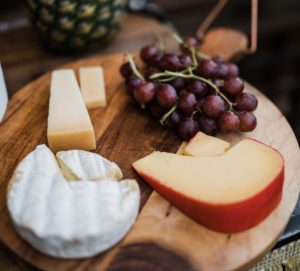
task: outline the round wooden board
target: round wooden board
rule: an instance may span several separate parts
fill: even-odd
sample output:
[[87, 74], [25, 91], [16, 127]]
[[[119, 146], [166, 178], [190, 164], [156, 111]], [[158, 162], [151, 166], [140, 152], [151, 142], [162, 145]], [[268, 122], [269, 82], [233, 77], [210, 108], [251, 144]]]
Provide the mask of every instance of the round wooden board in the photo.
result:
[[[106, 253], [83, 260], [60, 260], [42, 255], [21, 239], [16, 233], [10, 220], [6, 205], [6, 186], [17, 164], [39, 144], [46, 143], [46, 134], [50, 83], [51, 73], [46, 74], [23, 88], [10, 100], [7, 113], [0, 127], [0, 241], [17, 256], [28, 264], [37, 268], [50, 271], [75, 270], [170, 270], [174, 271], [203, 270], [230, 270], [242, 268], [251, 264], [269, 250], [285, 228], [297, 200], [299, 189], [300, 157], [299, 146], [292, 130], [284, 117], [279, 111], [266, 97], [249, 85], [247, 85], [248, 91], [255, 93], [259, 100], [259, 106], [256, 112], [258, 126], [255, 132], [245, 135], [262, 141], [276, 148], [283, 154], [285, 161], [285, 181], [282, 201], [277, 209], [264, 221], [254, 228], [238, 234], [229, 235], [211, 231], [195, 223], [165, 201], [137, 176], [131, 167], [131, 163], [155, 150], [176, 152], [181, 143], [174, 133], [162, 127], [146, 113], [137, 108], [125, 93], [121, 77], [118, 72], [118, 67], [122, 63], [123, 55], [119, 54], [86, 59], [63, 66], [77, 70], [80, 66], [100, 65], [104, 66], [108, 103], [108, 107], [90, 111], [97, 139], [97, 147], [96, 152], [118, 163], [122, 169], [125, 177], [138, 179], [142, 193], [141, 203], [143, 207], [137, 222], [129, 234], [122, 242]], [[242, 134], [220, 135], [234, 144], [242, 138]]]

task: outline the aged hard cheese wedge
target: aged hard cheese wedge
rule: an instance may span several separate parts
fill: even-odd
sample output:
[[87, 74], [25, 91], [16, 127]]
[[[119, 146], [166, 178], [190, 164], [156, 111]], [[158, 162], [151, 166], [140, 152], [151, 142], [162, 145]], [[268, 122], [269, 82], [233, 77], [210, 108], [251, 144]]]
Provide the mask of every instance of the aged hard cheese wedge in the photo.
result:
[[[96, 154], [74, 151], [66, 151], [57, 154], [58, 162], [50, 150], [44, 145], [40, 145], [32, 152], [18, 165], [8, 186], [7, 206], [16, 231], [35, 248], [41, 252], [55, 257], [66, 258], [80, 258], [92, 256], [106, 250], [121, 240], [133, 224], [138, 214], [140, 198], [139, 186], [135, 180], [126, 180], [118, 181], [111, 176], [120, 177], [120, 170], [116, 165]], [[74, 173], [76, 181], [71, 178]]]
[[99, 66], [95, 67], [83, 67], [79, 69], [80, 84], [83, 98], [87, 108], [90, 109], [106, 106], [106, 99], [105, 86], [103, 72], [103, 68]]
[[245, 139], [222, 155], [211, 157], [192, 157], [160, 152], [155, 152], [137, 161], [133, 165], [134, 169], [168, 201], [190, 217], [207, 227], [222, 232], [239, 232], [255, 226], [270, 214], [276, 207], [281, 199], [284, 176], [284, 163], [281, 154], [274, 149], [262, 143], [249, 139]]
[[204, 134], [206, 133], [198, 132], [188, 143], [185, 148], [183, 153], [184, 155], [193, 156], [212, 156], [219, 155], [224, 153], [229, 149], [230, 145], [230, 143], [220, 139]]
[[94, 130], [89, 116], [81, 95], [80, 91], [74, 72], [71, 70], [59, 70], [52, 73], [49, 108], [48, 125], [47, 136], [50, 149], [54, 152], [62, 150], [78, 149], [85, 150], [90, 150], [95, 149], [96, 146]]

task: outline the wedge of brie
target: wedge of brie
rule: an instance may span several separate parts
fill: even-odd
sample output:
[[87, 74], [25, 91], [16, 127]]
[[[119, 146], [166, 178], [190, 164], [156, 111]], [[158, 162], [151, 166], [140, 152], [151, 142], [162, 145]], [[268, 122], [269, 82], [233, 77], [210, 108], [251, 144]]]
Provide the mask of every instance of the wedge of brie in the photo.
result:
[[80, 258], [92, 256], [106, 250], [120, 241], [132, 226], [138, 214], [140, 195], [139, 186], [135, 180], [116, 181], [122, 177], [121, 171], [117, 165], [96, 154], [83, 151], [65, 151], [57, 154], [57, 160], [51, 151], [44, 145], [40, 145], [23, 160], [17, 167], [9, 184], [7, 202], [9, 212], [16, 230], [19, 234], [35, 248], [43, 253], [56, 257], [65, 258]]

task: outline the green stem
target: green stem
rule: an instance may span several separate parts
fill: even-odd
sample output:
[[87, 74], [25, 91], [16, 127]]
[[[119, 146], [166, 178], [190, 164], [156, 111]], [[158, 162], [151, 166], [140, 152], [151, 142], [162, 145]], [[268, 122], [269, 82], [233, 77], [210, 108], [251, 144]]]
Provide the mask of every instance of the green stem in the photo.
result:
[[168, 78], [158, 79], [157, 81], [162, 83], [165, 82], [169, 82], [177, 78], [175, 77], [170, 77]]
[[173, 32], [172, 35], [177, 42], [179, 43], [183, 43], [183, 40], [177, 33]]
[[194, 47], [189, 47], [189, 49], [191, 53], [193, 64], [194, 66], [198, 66], [198, 63], [196, 55], [196, 51]]
[[[150, 79], [157, 79], [162, 77], [166, 77], [170, 78], [170, 75], [166, 73], [168, 72], [172, 72], [171, 71], [167, 71], [166, 69], [166, 71], [158, 73], [156, 73], [150, 76]], [[189, 67], [185, 69], [177, 73], [187, 74], [185, 73], [190, 73], [196, 68], [194, 67]], [[176, 77], [178, 76], [174, 76], [174, 80]]]
[[202, 59], [207, 60], [211, 59], [209, 56], [198, 51], [196, 53], [198, 57]]
[[176, 110], [177, 106], [178, 105], [174, 105], [160, 120], [161, 125], [165, 125], [165, 122], [168, 117]]
[[133, 72], [138, 78], [144, 81], [145, 80], [141, 73], [138, 70], [135, 63], [133, 56], [131, 54], [127, 54], [127, 58]]
[[158, 30], [156, 33], [156, 39], [160, 49], [162, 52], [166, 51], [166, 45], [162, 38], [161, 34]]

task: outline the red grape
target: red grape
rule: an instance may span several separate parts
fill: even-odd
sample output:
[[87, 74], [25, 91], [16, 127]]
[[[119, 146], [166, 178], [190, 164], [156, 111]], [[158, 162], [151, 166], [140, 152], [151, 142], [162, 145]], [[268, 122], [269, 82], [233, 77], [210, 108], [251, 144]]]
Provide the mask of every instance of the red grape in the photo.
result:
[[216, 95], [210, 95], [206, 97], [203, 103], [202, 108], [204, 112], [207, 116], [215, 118], [220, 116], [225, 110], [226, 109], [226, 105], [224, 101], [220, 96]]
[[166, 109], [160, 106], [157, 102], [157, 101], [154, 100], [150, 103], [149, 108], [151, 115], [155, 117], [156, 118], [161, 118], [164, 114], [166, 110]]
[[181, 61], [182, 66], [187, 67], [191, 65], [192, 63], [192, 58], [188, 55], [180, 55], [179, 57], [180, 63]]
[[133, 74], [133, 72], [129, 63], [130, 62], [125, 62], [127, 63], [123, 63], [120, 68], [120, 73], [125, 79], [129, 77]]
[[146, 46], [145, 46], [141, 49], [140, 54], [141, 59], [147, 64], [149, 64], [154, 56], [157, 54], [158, 54], [159, 50], [156, 46], [152, 45], [148, 45]]
[[231, 96], [236, 95], [240, 93], [244, 90], [244, 84], [243, 80], [242, 80], [238, 77], [233, 77], [228, 79], [224, 82], [224, 86], [223, 90], [226, 95], [230, 95]]
[[215, 135], [217, 132], [217, 127], [216, 120], [213, 118], [211, 118], [203, 115], [199, 117], [198, 120], [200, 131], [201, 131], [209, 135]]
[[130, 77], [126, 79], [125, 83], [127, 92], [129, 93], [127, 94], [133, 94], [134, 89], [143, 82], [141, 79], [133, 75], [131, 76]]
[[198, 41], [197, 38], [196, 38], [192, 36], [188, 36], [183, 39], [183, 44], [180, 44], [181, 51], [185, 53], [190, 53], [190, 49], [187, 47], [196, 47], [198, 45]]
[[197, 98], [204, 97], [207, 92], [207, 86], [204, 82], [197, 80], [193, 80], [188, 84], [187, 89], [191, 92], [195, 94]]
[[217, 74], [218, 78], [225, 79], [228, 77], [229, 71], [228, 66], [226, 64], [220, 63], [219, 65], [218, 63], [217, 70]]
[[182, 67], [182, 65], [178, 56], [177, 56], [174, 54], [168, 53], [164, 55], [161, 60], [160, 65], [161, 70], [166, 71], [166, 70], [171, 71], [177, 71], [181, 69]]
[[179, 97], [178, 102], [178, 106], [181, 110], [183, 113], [190, 114], [195, 110], [197, 105], [197, 101], [196, 97], [193, 93], [189, 92], [183, 92]]
[[223, 113], [218, 119], [218, 125], [219, 129], [223, 132], [226, 132], [237, 131], [239, 128], [240, 121], [238, 116], [234, 113], [230, 111]]
[[177, 128], [182, 119], [182, 114], [178, 111], [174, 111], [171, 115], [167, 117], [165, 124], [167, 127], [172, 128]]
[[160, 51], [158, 51], [158, 53], [151, 58], [149, 62], [150, 62], [151, 65], [159, 69], [160, 69], [160, 64], [161, 60], [164, 55], [164, 53]]
[[155, 95], [155, 85], [151, 82], [143, 82], [134, 89], [134, 96], [137, 101], [143, 104], [144, 103], [150, 102], [153, 99]]
[[198, 45], [198, 41], [196, 37], [190, 36], [186, 36], [184, 39], [184, 43], [192, 47], [196, 47]]
[[185, 87], [186, 81], [185, 79], [181, 77], [178, 77], [173, 80], [168, 83], [170, 84], [178, 91], [180, 91]]
[[239, 126], [239, 130], [242, 132], [248, 132], [252, 131], [256, 128], [257, 122], [256, 118], [253, 113], [249, 112], [242, 112], [238, 115], [239, 117], [240, 122]]
[[223, 64], [225, 62], [223, 58], [219, 55], [216, 55], [211, 58], [215, 63], [219, 64]]
[[256, 98], [253, 94], [245, 92], [241, 93], [236, 96], [234, 102], [235, 100], [236, 106], [235, 104], [235, 109], [239, 111], [246, 111], [250, 112], [256, 109], [258, 103]]
[[230, 63], [225, 64], [227, 65], [228, 69], [228, 76], [227, 76], [228, 78], [232, 77], [236, 77], [239, 76], [239, 69], [237, 65]]
[[218, 74], [217, 65], [214, 61], [210, 60], [205, 60], [201, 61], [198, 67], [197, 72], [200, 76], [202, 76], [206, 78], [215, 78]]
[[176, 91], [174, 87], [168, 84], [160, 84], [157, 88], [156, 94], [156, 98], [158, 102], [162, 107], [167, 108], [171, 107], [176, 104], [177, 100], [177, 95]]
[[183, 138], [184, 140], [188, 140], [194, 136], [199, 130], [199, 125], [196, 121], [189, 117], [190, 118], [186, 118], [181, 121], [178, 126], [178, 132], [179, 136]]
[[159, 73], [160, 71], [159, 69], [153, 66], [149, 66], [145, 67], [144, 73], [144, 77], [148, 80], [150, 80], [150, 76], [156, 73]]

